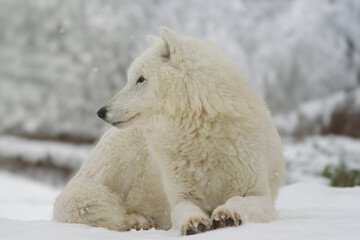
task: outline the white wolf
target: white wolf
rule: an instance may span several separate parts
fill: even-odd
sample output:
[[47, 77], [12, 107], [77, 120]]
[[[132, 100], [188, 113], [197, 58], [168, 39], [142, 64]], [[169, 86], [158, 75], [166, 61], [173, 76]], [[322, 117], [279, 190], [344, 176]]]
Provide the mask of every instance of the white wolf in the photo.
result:
[[147, 228], [156, 224], [159, 228], [168, 229], [171, 225], [183, 234], [192, 234], [220, 227], [238, 225], [246, 221], [267, 222], [273, 219], [276, 214], [274, 203], [285, 174], [281, 142], [265, 103], [249, 88], [235, 65], [211, 44], [195, 38], [178, 34], [165, 28], [160, 28], [161, 38], [154, 36], [147, 37], [151, 47], [133, 62], [128, 72], [128, 84], [103, 107], [98, 112], [99, 117], [116, 127], [124, 130], [119, 131], [112, 129], [100, 141], [89, 160], [85, 162], [79, 172], [58, 198], [55, 207], [54, 218], [64, 221], [85, 223], [120, 230], [143, 227]]

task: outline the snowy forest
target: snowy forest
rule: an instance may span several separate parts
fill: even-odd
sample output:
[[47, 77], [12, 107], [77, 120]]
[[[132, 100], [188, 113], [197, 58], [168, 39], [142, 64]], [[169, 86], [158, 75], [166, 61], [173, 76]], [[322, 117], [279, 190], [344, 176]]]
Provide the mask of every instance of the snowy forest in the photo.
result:
[[[98, 139], [110, 126], [96, 117], [96, 111], [126, 84], [127, 69], [134, 58], [147, 48], [145, 37], [149, 34], [158, 35], [159, 26], [165, 26], [180, 33], [205, 39], [219, 48], [236, 63], [253, 89], [265, 99], [283, 141], [287, 170], [286, 185], [283, 199], [280, 194], [280, 207], [292, 208], [292, 204], [286, 203], [297, 190], [319, 195], [319, 200], [343, 194], [337, 187], [350, 187], [355, 190], [343, 200], [349, 203], [349, 210], [355, 200], [360, 201], [360, 159], [360, 1], [354, 0], [174, 0], [0, 0], [0, 234], [14, 239], [11, 230], [16, 224], [15, 220], [51, 220], [52, 206], [55, 198], [87, 157]], [[341, 224], [360, 217], [359, 207], [355, 207], [348, 220], [344, 218]], [[99, 238], [117, 239], [117, 234], [95, 231]], [[174, 236], [154, 231], [151, 238]], [[89, 239], [92, 235], [82, 235], [76, 231], [77, 239]], [[33, 223], [33, 228], [40, 229], [48, 223]], [[355, 233], [348, 235], [349, 239], [360, 234], [359, 230], [350, 229]], [[136, 235], [140, 238], [147, 236], [144, 231]], [[208, 235], [209, 239], [215, 239], [221, 235]], [[315, 182], [318, 189], [308, 189]], [[279, 230], [292, 224], [276, 226]], [[329, 209], [339, 207], [335, 205], [328, 204]], [[60, 231], [52, 224], [49, 229]], [[224, 234], [230, 237], [238, 231]], [[7, 226], [7, 230], [1, 230], [1, 226]], [[303, 207], [312, 207], [308, 202]], [[335, 238], [339, 232], [333, 232]]]

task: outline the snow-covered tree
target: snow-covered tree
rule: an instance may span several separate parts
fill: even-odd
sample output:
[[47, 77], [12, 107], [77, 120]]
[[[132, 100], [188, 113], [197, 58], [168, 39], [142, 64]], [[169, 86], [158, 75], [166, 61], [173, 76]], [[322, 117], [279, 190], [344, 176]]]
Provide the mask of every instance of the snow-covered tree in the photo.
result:
[[67, 139], [83, 141], [95, 139], [107, 126], [97, 119], [95, 112], [102, 105], [126, 83], [126, 71], [132, 59], [146, 48], [144, 36], [148, 34], [157, 34], [158, 26], [167, 26], [177, 31], [207, 39], [223, 50], [238, 64], [253, 87], [265, 98], [274, 114], [286, 113], [304, 102], [328, 96], [338, 91], [351, 89], [360, 85], [360, 9], [360, 2], [356, 0], [277, 0], [273, 1], [259, 0], [231, 0], [227, 1], [207, 0], [141, 0], [137, 1], [123, 0], [40, 0], [36, 1], [18, 0], [0, 0], [0, 133], [6, 133], [47, 138]]

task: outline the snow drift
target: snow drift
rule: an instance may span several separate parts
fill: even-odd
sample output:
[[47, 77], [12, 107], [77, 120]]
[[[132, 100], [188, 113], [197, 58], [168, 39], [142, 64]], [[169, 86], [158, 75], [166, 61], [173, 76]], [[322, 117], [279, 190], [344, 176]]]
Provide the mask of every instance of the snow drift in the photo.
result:
[[[360, 188], [334, 188], [312, 183], [300, 183], [287, 186], [281, 190], [277, 203], [279, 214], [277, 220], [263, 224], [247, 223], [241, 226], [221, 229], [186, 237], [188, 239], [262, 239], [269, 239], [286, 240], [290, 238], [294, 240], [301, 239], [320, 239], [335, 240], [342, 239], [347, 240], [358, 239], [360, 232], [359, 224], [360, 214], [359, 202], [360, 198]], [[169, 239], [182, 238], [176, 230], [162, 231], [153, 229], [148, 231], [115, 232], [100, 228], [94, 228], [84, 225], [74, 225], [43, 220], [23, 221], [14, 219], [21, 219], [17, 210], [22, 202], [31, 201], [36, 198], [44, 200], [37, 201], [38, 207], [21, 208], [23, 211], [27, 211], [40, 219], [48, 219], [51, 214], [51, 208], [47, 208], [55, 198], [54, 190], [44, 187], [34, 186], [28, 182], [14, 180], [12, 176], [2, 174], [0, 184], [6, 177], [10, 186], [19, 188], [23, 187], [32, 188], [32, 192], [21, 193], [22, 198], [12, 202], [6, 208], [9, 214], [4, 215], [5, 207], [0, 210], [0, 235], [2, 240], [27, 239], [60, 239], [76, 240], [95, 239]], [[5, 202], [10, 200], [7, 196], [13, 194], [13, 188], [1, 188], [0, 201]], [[38, 211], [40, 206], [45, 207], [46, 211]]]

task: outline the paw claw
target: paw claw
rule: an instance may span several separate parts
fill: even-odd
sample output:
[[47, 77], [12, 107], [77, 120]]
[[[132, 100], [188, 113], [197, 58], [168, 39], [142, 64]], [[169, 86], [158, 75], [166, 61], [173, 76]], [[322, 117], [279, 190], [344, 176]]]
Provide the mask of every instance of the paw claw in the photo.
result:
[[224, 206], [220, 207], [222, 208], [215, 209], [212, 215], [213, 224], [213, 228], [215, 229], [224, 227], [240, 225], [242, 222], [242, 221], [239, 214], [233, 210], [229, 209]]
[[191, 235], [207, 231], [211, 229], [211, 224], [210, 219], [209, 219], [206, 217], [194, 217], [190, 218], [182, 224], [181, 231], [182, 235]]
[[197, 227], [200, 232], [204, 232], [206, 230], [206, 226], [204, 224], [200, 223], [200, 225], [199, 223]]
[[232, 218], [229, 218], [225, 219], [225, 222], [226, 226], [233, 226], [234, 224], [234, 220]]
[[213, 228], [216, 229], [220, 227], [221, 225], [219, 220], [214, 219], [213, 222]]
[[153, 220], [149, 217], [141, 214], [133, 213], [131, 214], [130, 214], [128, 218], [128, 222], [130, 226], [129, 229], [134, 229], [138, 231], [141, 230], [148, 230], [156, 226]]
[[186, 235], [194, 235], [195, 233], [195, 231], [191, 229], [189, 229], [186, 231]]

